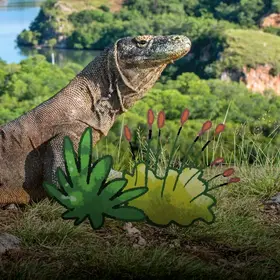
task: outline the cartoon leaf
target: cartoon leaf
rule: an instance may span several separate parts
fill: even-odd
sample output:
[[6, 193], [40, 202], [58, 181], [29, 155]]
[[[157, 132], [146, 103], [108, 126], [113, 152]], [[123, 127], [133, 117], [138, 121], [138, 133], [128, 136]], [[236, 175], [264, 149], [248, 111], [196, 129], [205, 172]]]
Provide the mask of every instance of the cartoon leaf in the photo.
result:
[[113, 218], [128, 221], [138, 221], [143, 220], [143, 211], [140, 210], [134, 207], [121, 207], [123, 208], [114, 209], [112, 216]]
[[127, 180], [123, 179], [114, 179], [116, 180], [112, 181], [107, 185], [106, 190], [107, 191], [103, 194], [104, 199], [112, 199], [112, 197], [122, 190], [125, 186], [127, 184]]
[[138, 188], [137, 188], [125, 191], [123, 193], [113, 200], [114, 205], [117, 206], [121, 204], [123, 204], [137, 198], [138, 197], [142, 195], [148, 191], [148, 188], [144, 187], [140, 187]]
[[90, 176], [88, 187], [84, 189], [93, 193], [91, 194], [97, 194], [97, 193], [100, 189], [100, 187], [105, 180], [107, 179], [111, 169], [113, 160], [111, 156], [104, 156], [103, 158], [99, 159], [93, 167]]
[[84, 132], [81, 138], [81, 140], [79, 144], [79, 151], [78, 153], [79, 157], [80, 169], [80, 173], [84, 174], [85, 175], [88, 173], [88, 169], [90, 165], [91, 161], [92, 153], [92, 145], [91, 129], [89, 128], [87, 128]]
[[60, 167], [59, 169], [58, 167], [57, 171], [57, 175], [58, 181], [62, 190], [66, 193], [71, 192], [69, 191], [73, 190], [71, 186], [70, 186], [68, 182], [65, 174]]
[[73, 177], [74, 177], [78, 176], [78, 172], [76, 156], [71, 139], [67, 136], [64, 139], [64, 156], [66, 168], [69, 174], [70, 172]]
[[95, 215], [90, 215], [89, 218], [90, 223], [92, 228], [94, 229], [98, 229], [102, 227], [104, 223], [104, 217], [103, 215], [99, 215], [93, 216]]
[[50, 196], [55, 198], [58, 202], [59, 199], [59, 203], [65, 207], [67, 208], [71, 206], [71, 201], [70, 203], [69, 198], [64, 195], [55, 185], [44, 182], [43, 185], [45, 189]]
[[[143, 195], [128, 203], [129, 206], [133, 206], [143, 210], [151, 223], [160, 226], [166, 226], [173, 222], [183, 226], [188, 226], [197, 220], [202, 220], [208, 223], [214, 222], [214, 215], [210, 208], [215, 205], [215, 199], [211, 195], [207, 194], [207, 182], [202, 179], [203, 171], [195, 168], [186, 168], [180, 173], [176, 170], [169, 169], [167, 176], [163, 196], [161, 194], [164, 178], [160, 178], [155, 175], [152, 170], [148, 170], [148, 185], [149, 191]], [[124, 176], [128, 181], [127, 186], [123, 189], [125, 190], [137, 188], [145, 183], [145, 165], [141, 163], [136, 166], [133, 175], [127, 174]], [[136, 170], [137, 172], [137, 179], [136, 176]]]

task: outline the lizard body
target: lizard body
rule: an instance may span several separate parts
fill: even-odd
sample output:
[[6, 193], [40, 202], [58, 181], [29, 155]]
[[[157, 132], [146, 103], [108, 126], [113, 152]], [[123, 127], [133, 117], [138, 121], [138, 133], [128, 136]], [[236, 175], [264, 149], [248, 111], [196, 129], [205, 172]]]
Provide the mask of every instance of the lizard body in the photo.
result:
[[80, 72], [68, 85], [55, 95], [35, 108], [16, 119], [0, 127], [0, 205], [15, 204], [24, 204], [44, 198], [46, 194], [42, 186], [43, 181], [57, 184], [56, 177], [57, 166], [64, 170], [63, 151], [63, 140], [66, 135], [70, 137], [73, 142], [75, 150], [77, 151], [79, 140], [84, 130], [89, 126], [93, 128], [93, 144], [97, 143], [102, 136], [106, 136], [118, 116], [127, 110], [149, 90], [157, 80], [168, 63], [185, 55], [190, 49], [191, 43], [187, 37], [174, 35], [168, 36], [156, 36], [146, 35], [133, 38], [129, 37], [120, 39], [112, 46], [106, 49]]

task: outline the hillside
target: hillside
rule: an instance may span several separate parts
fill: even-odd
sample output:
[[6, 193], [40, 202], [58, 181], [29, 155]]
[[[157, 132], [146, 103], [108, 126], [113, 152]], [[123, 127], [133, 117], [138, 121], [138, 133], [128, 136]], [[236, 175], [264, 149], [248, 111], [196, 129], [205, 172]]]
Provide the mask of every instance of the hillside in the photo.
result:
[[65, 0], [59, 0], [58, 3], [63, 6], [68, 7], [73, 11], [77, 12], [82, 10], [94, 8], [98, 8], [103, 5], [106, 5], [108, 8], [109, 6], [110, 11], [115, 12], [120, 10], [123, 2], [123, 0], [87, 0], [83, 1], [77, 0], [73, 0], [69, 1]]
[[264, 93], [267, 90], [273, 90], [280, 95], [280, 37], [257, 30], [235, 29], [229, 29], [225, 31], [224, 42], [224, 49], [218, 55], [218, 59], [211, 64], [206, 66], [207, 72], [218, 78], [222, 78], [224, 81], [230, 79], [236, 81], [242, 81], [246, 83], [248, 88], [258, 92]]
[[224, 68], [228, 68], [237, 70], [242, 68], [244, 66], [255, 67], [259, 65], [268, 64], [272, 65], [277, 73], [280, 62], [280, 37], [257, 30], [246, 30], [236, 29], [234, 30], [230, 29], [225, 32], [226, 36], [226, 47], [222, 53], [220, 59], [218, 63]]
[[67, 38], [74, 32], [75, 28], [74, 24], [69, 19], [71, 15], [81, 13], [85, 11], [95, 11], [99, 9], [108, 12], [115, 12], [120, 10], [123, 0], [111, 0], [107, 1], [101, 0], [86, 0], [82, 1], [76, 0], [71, 1], [63, 0], [47, 0], [42, 6], [38, 15], [34, 21], [30, 26], [30, 30], [24, 30], [18, 37], [18, 44], [25, 46], [36, 46], [64, 48], [67, 48]]
[[[174, 78], [184, 72], [194, 72], [202, 78], [221, 78], [225, 80], [243, 81], [247, 84], [249, 89], [263, 93], [269, 89], [280, 95], [280, 78], [278, 74], [280, 67], [280, 38], [277, 34], [278, 27], [266, 27], [263, 31], [259, 29], [265, 15], [280, 11], [280, 6], [276, 0], [264, 1], [265, 0], [239, 1], [236, 5], [226, 4], [222, 1], [215, 1], [214, 10], [211, 1], [198, 0], [193, 2], [178, 0], [167, 3], [162, 0], [152, 1], [129, 0], [125, 1], [117, 0], [113, 1], [91, 0], [83, 1], [49, 0], [44, 3], [38, 16], [31, 25], [29, 30], [24, 30], [18, 37], [18, 45], [38, 46], [77, 49], [92, 49], [99, 50], [114, 42], [119, 38], [126, 36], [135, 36], [141, 34], [171, 34], [177, 33], [186, 35], [192, 40], [193, 46], [190, 54], [185, 58], [166, 70], [163, 75]], [[262, 79], [254, 80], [258, 72]]]
[[[151, 107], [156, 113], [164, 109], [166, 116], [166, 124], [169, 128], [162, 132], [162, 144], [169, 146], [173, 142], [169, 139], [177, 133], [180, 116], [183, 110], [187, 107], [191, 112], [188, 123], [188, 127], [182, 131], [181, 135], [179, 152], [182, 156], [205, 120], [210, 119], [216, 124], [224, 121], [226, 114], [226, 122], [227, 128], [219, 142], [220, 147], [210, 145], [210, 149], [215, 148], [217, 154], [222, 155], [231, 162], [235, 145], [240, 145], [241, 150], [246, 150], [251, 143], [255, 144], [250, 150], [247, 160], [251, 163], [266, 158], [262, 153], [257, 159], [255, 153], [260, 149], [276, 157], [279, 152], [280, 138], [277, 134], [279, 126], [280, 97], [272, 95], [268, 98], [251, 92], [242, 84], [234, 82], [227, 83], [217, 79], [203, 80], [193, 73], [183, 73], [174, 80], [167, 78], [165, 84], [157, 83], [153, 89], [129, 111], [125, 115], [125, 121], [135, 133], [133, 143], [138, 146], [137, 133], [138, 127], [145, 134], [146, 126], [145, 113]], [[0, 61], [0, 113], [1, 117], [0, 125], [14, 119], [38, 105], [52, 96], [68, 83], [82, 67], [74, 64], [69, 64], [61, 68], [57, 65], [53, 65], [47, 62], [44, 56], [37, 55], [22, 61], [18, 64], [7, 64]], [[123, 117], [119, 117], [106, 139], [98, 144], [101, 153], [108, 151], [113, 155], [118, 154], [119, 136]], [[235, 160], [244, 160], [243, 154], [234, 154]], [[127, 152], [127, 147], [122, 145], [121, 150], [123, 154]], [[245, 131], [248, 142], [244, 143], [244, 135]], [[154, 148], [156, 144], [156, 139], [150, 144]], [[129, 156], [122, 164], [128, 164]], [[231, 139], [236, 133], [235, 140]], [[195, 149], [199, 149], [198, 145]]]

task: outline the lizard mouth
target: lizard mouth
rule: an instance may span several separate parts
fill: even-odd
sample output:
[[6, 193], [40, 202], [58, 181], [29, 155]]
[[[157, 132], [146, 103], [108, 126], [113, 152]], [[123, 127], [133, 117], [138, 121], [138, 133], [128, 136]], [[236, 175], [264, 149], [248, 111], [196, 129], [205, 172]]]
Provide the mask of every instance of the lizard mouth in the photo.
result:
[[174, 52], [163, 59], [159, 58], [153, 60], [158, 63], [165, 64], [173, 63], [177, 60], [181, 58], [187, 54], [188, 54], [190, 50], [190, 45], [189, 47], [182, 50], [180, 50], [176, 52]]
[[184, 49], [176, 52], [170, 55], [169, 60], [168, 58], [168, 63], [175, 63], [173, 62], [181, 58], [187, 54], [188, 54], [191, 48], [190, 44], [189, 46], [188, 44], [187, 48]]
[[[175, 61], [181, 58], [187, 54], [188, 54], [191, 48], [191, 44], [185, 44], [184, 47], [183, 47], [176, 51], [173, 51], [168, 54], [162, 54], [154, 61], [160, 62], [165, 64], [174, 63], [174, 61]], [[165, 57], [165, 58], [163, 57], [164, 55]]]

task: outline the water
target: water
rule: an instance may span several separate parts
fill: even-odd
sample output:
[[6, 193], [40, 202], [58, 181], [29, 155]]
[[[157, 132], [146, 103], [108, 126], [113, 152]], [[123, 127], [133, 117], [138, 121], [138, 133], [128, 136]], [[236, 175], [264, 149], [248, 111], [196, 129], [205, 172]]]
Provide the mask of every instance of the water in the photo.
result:
[[[40, 5], [46, 0], [0, 0], [0, 58], [8, 63], [18, 63], [23, 59], [27, 57], [38, 53], [46, 56], [47, 60], [51, 63], [51, 53], [50, 49], [41, 49], [39, 50], [25, 47], [23, 48], [18, 48], [15, 41], [17, 36], [23, 29], [27, 29], [38, 13], [40, 9]], [[84, 66], [94, 58], [98, 52], [81, 50], [72, 50], [54, 49], [55, 63], [61, 66], [69, 62], [72, 62], [80, 64]]]

